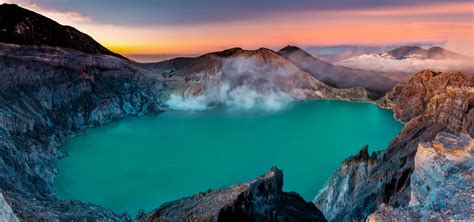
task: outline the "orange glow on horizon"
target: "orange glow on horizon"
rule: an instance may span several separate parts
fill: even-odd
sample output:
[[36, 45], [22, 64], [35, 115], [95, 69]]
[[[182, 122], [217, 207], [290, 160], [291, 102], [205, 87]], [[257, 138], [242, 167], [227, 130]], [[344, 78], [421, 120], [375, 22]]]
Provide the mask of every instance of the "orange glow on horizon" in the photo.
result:
[[168, 26], [124, 26], [98, 23], [75, 12], [61, 12], [41, 8], [35, 5], [29, 5], [21, 0], [13, 0], [21, 5], [50, 17], [61, 23], [71, 25], [88, 34], [113, 51], [124, 54], [199, 54], [232, 47], [253, 48], [265, 47], [274, 48], [282, 47], [288, 44], [301, 45], [371, 45], [408, 44], [418, 42], [447, 42], [449, 49], [468, 55], [474, 56], [474, 3], [470, 2], [460, 3], [437, 3], [411, 6], [331, 11], [307, 11], [276, 13], [269, 15], [253, 18], [244, 18], [233, 21], [227, 21], [210, 23]]

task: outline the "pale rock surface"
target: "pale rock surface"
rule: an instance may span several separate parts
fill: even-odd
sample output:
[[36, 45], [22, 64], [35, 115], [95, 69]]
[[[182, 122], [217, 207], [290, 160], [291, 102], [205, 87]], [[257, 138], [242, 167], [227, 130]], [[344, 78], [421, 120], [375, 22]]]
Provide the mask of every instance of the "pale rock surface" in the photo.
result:
[[399, 220], [406, 221], [469, 221], [474, 220], [474, 145], [474, 141], [469, 135], [465, 134], [455, 135], [447, 133], [439, 133], [434, 141], [427, 143], [420, 143], [415, 158], [415, 166], [410, 185], [411, 191], [411, 196], [409, 206], [401, 208], [395, 208], [384, 204], [374, 213], [368, 217], [367, 221], [373, 222], [380, 221], [395, 221]]
[[0, 221], [11, 222], [19, 222], [19, 220], [13, 212], [11, 208], [4, 198], [2, 193], [0, 193]]

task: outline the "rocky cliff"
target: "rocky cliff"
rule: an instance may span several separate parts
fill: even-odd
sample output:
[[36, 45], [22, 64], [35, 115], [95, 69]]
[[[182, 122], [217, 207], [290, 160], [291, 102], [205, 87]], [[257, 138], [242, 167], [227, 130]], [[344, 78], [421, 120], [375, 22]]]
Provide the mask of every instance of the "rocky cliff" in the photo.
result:
[[163, 83], [154, 79], [133, 63], [115, 56], [87, 54], [79, 51], [46, 47], [23, 46], [0, 44], [0, 125], [0, 188], [6, 200], [20, 219], [34, 218], [69, 220], [75, 218], [98, 220], [107, 218], [118, 219], [117, 215], [100, 207], [75, 201], [60, 201], [56, 199], [53, 187], [54, 176], [56, 173], [55, 162], [57, 158], [63, 155], [58, 148], [68, 137], [82, 131], [88, 127], [96, 126], [131, 115], [143, 115], [157, 113], [164, 109]]
[[[474, 82], [473, 76], [460, 73], [445, 73], [426, 70], [417, 74], [406, 84], [400, 84], [394, 87], [394, 88], [385, 98], [381, 100], [384, 106], [390, 107], [394, 112], [396, 118], [403, 122], [406, 122], [425, 113], [428, 114], [434, 114], [441, 111], [446, 112], [445, 108], [441, 107], [441, 109], [437, 110], [441, 102], [442, 98], [449, 99], [456, 99], [459, 93], [471, 93], [469, 88], [462, 88], [465, 87], [471, 87]], [[456, 108], [465, 109], [469, 107], [462, 107], [469, 104], [470, 98], [466, 98], [463, 95], [462, 98], [458, 98], [458, 101], [444, 101], [450, 103], [454, 103], [452, 108]], [[460, 118], [458, 111], [456, 117], [456, 118]], [[463, 101], [467, 101], [467, 103], [459, 104]], [[427, 111], [429, 104], [431, 107]]]
[[417, 149], [414, 162], [414, 170], [410, 178], [410, 186], [411, 192], [409, 205], [397, 208], [382, 204], [379, 209], [368, 217], [368, 222], [404, 220], [405, 221], [445, 221], [449, 220], [462, 221], [472, 221], [474, 200], [473, 201], [474, 187], [474, 178], [473, 174], [474, 166], [474, 141], [469, 135], [465, 134], [455, 135], [443, 132], [438, 134], [432, 142], [420, 143]]
[[274, 168], [266, 174], [248, 182], [216, 190], [212, 190], [171, 202], [165, 203], [161, 207], [142, 217], [140, 220], [147, 221], [326, 221], [321, 212], [312, 204], [304, 201], [302, 197], [295, 193], [282, 192], [283, 184], [283, 174], [281, 170]]
[[440, 132], [448, 132], [456, 134], [463, 133], [473, 135], [473, 117], [474, 93], [473, 88], [474, 84], [472, 76], [459, 73], [439, 73], [426, 70], [415, 75], [408, 83], [399, 85], [381, 101], [381, 105], [389, 107], [393, 109], [397, 118], [405, 122], [405, 126], [399, 136], [393, 140], [385, 151], [372, 154], [371, 156], [359, 154], [345, 161], [339, 170], [330, 178], [325, 186], [313, 201], [323, 213], [329, 221], [361, 221], [378, 209], [382, 203], [385, 207], [398, 208], [408, 207], [412, 194], [411, 181], [415, 167], [415, 156], [420, 143], [432, 142]]

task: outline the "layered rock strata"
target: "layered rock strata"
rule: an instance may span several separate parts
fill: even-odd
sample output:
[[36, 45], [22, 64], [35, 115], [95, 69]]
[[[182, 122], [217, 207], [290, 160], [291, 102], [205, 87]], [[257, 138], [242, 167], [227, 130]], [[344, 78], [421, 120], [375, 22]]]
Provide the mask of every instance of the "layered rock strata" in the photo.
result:
[[396, 208], [382, 204], [379, 209], [368, 217], [368, 221], [373, 222], [380, 221], [384, 222], [400, 220], [407, 221], [446, 221], [450, 220], [459, 221], [469, 221], [473, 219], [474, 193], [474, 141], [469, 135], [465, 134], [455, 135], [441, 132], [437, 135], [434, 141], [426, 143], [420, 143], [415, 156], [415, 164], [410, 184], [411, 192], [410, 201], [408, 206]]

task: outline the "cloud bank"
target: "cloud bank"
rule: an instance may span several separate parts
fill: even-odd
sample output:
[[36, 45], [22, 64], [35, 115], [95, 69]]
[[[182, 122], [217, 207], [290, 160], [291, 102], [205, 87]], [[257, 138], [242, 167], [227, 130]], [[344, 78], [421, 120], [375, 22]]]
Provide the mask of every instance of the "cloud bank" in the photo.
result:
[[398, 60], [389, 55], [385, 54], [364, 54], [362, 55], [353, 57], [340, 61], [335, 64], [353, 68], [354, 68], [386, 72], [402, 72], [411, 73], [420, 71], [426, 69], [430, 69], [438, 71], [461, 71], [469, 69], [472, 69], [472, 64], [467, 61], [455, 60], [442, 60], [424, 59], [420, 59], [415, 57], [403, 59]]

